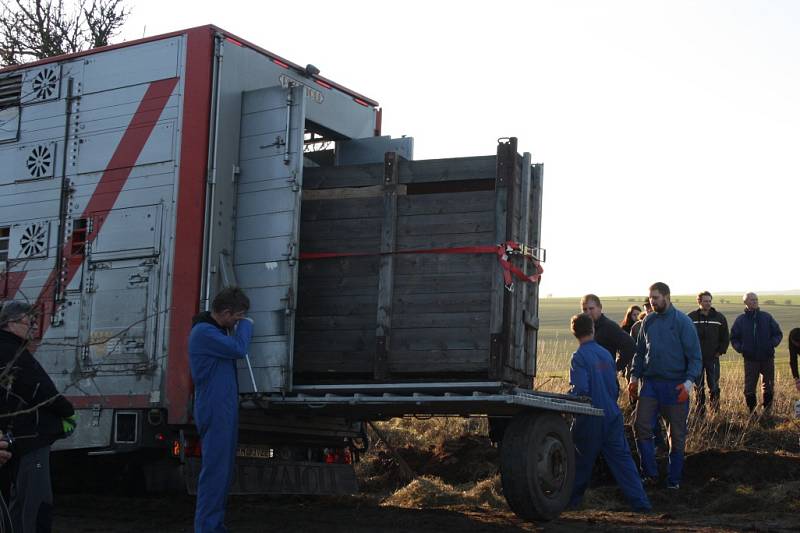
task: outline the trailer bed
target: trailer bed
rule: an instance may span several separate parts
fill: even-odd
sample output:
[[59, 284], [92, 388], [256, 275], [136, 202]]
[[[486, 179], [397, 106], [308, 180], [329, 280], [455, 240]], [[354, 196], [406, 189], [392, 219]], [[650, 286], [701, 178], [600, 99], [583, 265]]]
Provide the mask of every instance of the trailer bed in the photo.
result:
[[240, 405], [245, 408], [267, 408], [274, 411], [305, 411], [370, 420], [400, 416], [481, 415], [509, 417], [528, 411], [551, 411], [576, 415], [602, 416], [603, 410], [592, 407], [588, 398], [543, 392], [515, 387], [510, 387], [502, 382], [466, 382], [462, 383], [414, 383], [327, 385], [296, 386], [291, 394], [245, 395]]

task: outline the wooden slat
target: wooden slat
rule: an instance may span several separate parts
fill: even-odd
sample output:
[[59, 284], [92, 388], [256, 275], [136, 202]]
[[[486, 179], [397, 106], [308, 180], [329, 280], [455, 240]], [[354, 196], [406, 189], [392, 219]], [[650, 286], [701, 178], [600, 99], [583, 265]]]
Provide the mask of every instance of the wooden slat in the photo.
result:
[[375, 323], [375, 318], [371, 315], [329, 316], [298, 316], [296, 320], [296, 327], [297, 331], [328, 331], [351, 330], [364, 330], [373, 327]]
[[491, 272], [481, 271], [468, 274], [412, 274], [396, 275], [395, 292], [399, 295], [416, 294], [439, 293], [444, 294], [470, 292], [487, 292], [491, 290]]
[[496, 244], [494, 232], [490, 231], [456, 234], [424, 235], [398, 235], [398, 249], [400, 250], [448, 247], [478, 246], [491, 245]]
[[496, 257], [491, 255], [463, 254], [414, 254], [410, 255], [401, 255], [397, 256], [396, 268], [398, 274], [434, 274], [438, 273], [453, 274], [470, 274], [474, 272], [491, 272], [494, 265], [497, 261]]
[[396, 249], [397, 241], [397, 199], [398, 165], [400, 158], [396, 152], [389, 152], [385, 154], [384, 183], [384, 214], [381, 231], [381, 253], [378, 283], [376, 329], [376, 344], [374, 364], [374, 377], [379, 381], [388, 378], [388, 364], [391, 348], [392, 306], [395, 278], [394, 280], [395, 262], [393, 253]]
[[373, 351], [314, 351], [310, 350], [296, 351], [295, 360], [295, 372], [300, 373], [358, 373], [372, 375], [372, 369]]
[[[493, 269], [494, 273], [491, 301], [490, 333], [491, 337], [489, 378], [499, 379], [502, 373], [502, 367], [506, 352], [505, 324], [508, 318], [506, 301], [508, 296], [504, 286], [501, 266], [496, 263]], [[498, 144], [496, 163], [497, 167], [497, 179], [495, 187], [496, 199], [496, 205], [495, 209], [496, 221], [494, 240], [497, 244], [509, 239], [508, 209], [510, 200], [512, 196], [510, 189], [513, 184], [513, 167], [511, 154], [516, 152], [516, 145], [514, 141], [512, 153], [512, 142]]]
[[371, 165], [360, 165], [333, 167], [315, 167], [305, 168], [303, 172], [303, 189], [319, 189], [381, 185], [384, 177], [383, 164], [373, 164]]
[[488, 325], [489, 313], [488, 310], [483, 312], [474, 312], [462, 313], [458, 312], [446, 313], [440, 313], [434, 312], [409, 314], [399, 313], [395, 313], [393, 317], [393, 323], [396, 328], [402, 328], [406, 329], [417, 328], [452, 328], [465, 327], [478, 329], [482, 328], [487, 335], [488, 333]]
[[485, 328], [476, 327], [474, 328], [456, 327], [442, 328], [422, 328], [402, 329], [394, 327], [393, 332], [392, 347], [401, 350], [488, 350], [489, 340]]
[[[377, 186], [357, 187], [343, 187], [345, 188], [307, 190], [303, 192], [303, 200], [325, 200], [330, 201], [348, 199], [373, 198], [383, 198], [383, 186], [375, 185]], [[397, 186], [397, 195], [406, 195], [406, 186]]]
[[495, 222], [493, 211], [478, 211], [467, 213], [453, 213], [401, 216], [399, 222], [400, 233], [404, 235], [433, 235], [467, 233], [493, 232]]
[[493, 211], [495, 204], [495, 191], [478, 191], [474, 192], [431, 194], [404, 196], [398, 198], [398, 212], [400, 216], [411, 215], [437, 214], [448, 213], [465, 213], [477, 211]]
[[301, 261], [300, 272], [303, 280], [312, 277], [333, 277], [347, 275], [377, 275], [378, 271], [378, 262], [376, 256], [367, 256], [363, 257], [352, 257], [305, 260]]
[[488, 356], [487, 350], [437, 350], [417, 351], [397, 350], [393, 351], [390, 367], [391, 374], [441, 374], [444, 379], [452, 379], [453, 373], [470, 372], [481, 372], [484, 376], [487, 372]]
[[383, 204], [382, 197], [375, 198], [348, 198], [335, 201], [327, 200], [303, 200], [301, 211], [301, 221], [331, 220], [348, 219], [369, 219], [374, 218], [379, 220], [383, 214]]
[[442, 313], [453, 312], [477, 312], [484, 311], [489, 308], [490, 292], [443, 294], [438, 293], [426, 294], [397, 295], [394, 299], [394, 312], [408, 314], [430, 312], [433, 308]]
[[399, 182], [404, 184], [409, 183], [456, 181], [494, 178], [496, 169], [495, 156], [480, 156], [454, 159], [440, 159], [411, 161], [401, 160], [399, 170]]
[[360, 240], [379, 238], [381, 234], [381, 219], [371, 218], [353, 218], [351, 219], [307, 221], [301, 223], [305, 226], [305, 230], [301, 234], [301, 239], [305, 239], [311, 241], [323, 239], [334, 241], [362, 241]]
[[302, 312], [303, 316], [334, 316], [367, 315], [374, 316], [376, 311], [377, 291], [375, 294], [350, 296], [345, 298], [337, 297], [311, 297], [297, 300], [303, 303], [302, 309], [298, 305], [298, 312]]
[[362, 330], [347, 330], [339, 331], [334, 334], [327, 332], [308, 331], [295, 339], [296, 352], [301, 353], [308, 351], [317, 351], [323, 348], [328, 351], [345, 352], [354, 352], [373, 351], [375, 344], [375, 333], [374, 328]]
[[[526, 312], [526, 303], [532, 288], [530, 283], [522, 282], [517, 282], [514, 295], [513, 325], [512, 323], [513, 343], [512, 350], [509, 355], [510, 365], [515, 369], [522, 372], [526, 372], [526, 351], [525, 347], [526, 329], [524, 322], [524, 316]], [[531, 241], [530, 236], [531, 230], [530, 223], [532, 179], [531, 172], [531, 155], [527, 152], [523, 157], [519, 184], [520, 190], [520, 215], [516, 218], [520, 218], [519, 231], [516, 240], [528, 246]], [[532, 274], [532, 265], [530, 261], [524, 260], [520, 266], [527, 275]]]

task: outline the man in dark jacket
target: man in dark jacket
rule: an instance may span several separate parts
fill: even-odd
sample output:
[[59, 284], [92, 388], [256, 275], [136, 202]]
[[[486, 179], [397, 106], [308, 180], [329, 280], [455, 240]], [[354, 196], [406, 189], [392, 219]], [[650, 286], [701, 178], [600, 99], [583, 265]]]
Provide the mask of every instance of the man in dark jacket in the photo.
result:
[[73, 431], [75, 426], [74, 409], [70, 402], [61, 395], [46, 372], [28, 350], [28, 343], [36, 329], [36, 322], [32, 307], [24, 302], [6, 301], [0, 310], [0, 415], [0, 427], [4, 433], [9, 432], [14, 435], [13, 458], [3, 469], [9, 469], [10, 493], [10, 513], [15, 533], [51, 532], [52, 522], [52, 494], [49, 459], [51, 443]]
[[744, 313], [737, 317], [731, 330], [730, 341], [735, 350], [743, 355], [745, 376], [744, 393], [748, 409], [752, 414], [757, 406], [756, 388], [760, 374], [762, 381], [763, 408], [765, 413], [769, 412], [772, 405], [774, 390], [774, 361], [775, 347], [779, 345], [783, 337], [781, 330], [778, 324], [770, 314], [759, 309], [758, 296], [754, 293], [750, 292], [744, 295], [743, 300], [746, 307]]
[[631, 363], [634, 353], [634, 342], [631, 336], [627, 333], [615, 322], [606, 317], [602, 312], [602, 304], [598, 296], [594, 294], [587, 294], [581, 300], [581, 310], [593, 320], [595, 332], [594, 337], [595, 342], [611, 353], [617, 359], [615, 364], [617, 371], [622, 371]]
[[797, 391], [800, 392], [800, 374], [798, 371], [798, 354], [800, 354], [800, 328], [795, 328], [790, 331], [788, 345], [789, 343], [789, 354], [790, 368], [795, 384]]
[[195, 400], [194, 417], [201, 441], [202, 453], [201, 470], [198, 481], [195, 520], [195, 533], [222, 533], [228, 530], [224, 526], [225, 506], [233, 475], [238, 437], [239, 398], [236, 361], [246, 357], [253, 331], [253, 321], [245, 316], [250, 304], [249, 299], [240, 288], [225, 288], [213, 299], [211, 312], [202, 312], [194, 318], [189, 340], [189, 357], [191, 373], [195, 388]]
[[698, 308], [688, 315], [695, 325], [700, 343], [703, 362], [703, 369], [697, 381], [697, 398], [698, 414], [703, 415], [705, 411], [705, 398], [704, 381], [707, 381], [710, 397], [711, 408], [715, 411], [719, 410], [720, 387], [719, 388], [720, 368], [719, 356], [726, 354], [729, 343], [729, 334], [726, 317], [712, 306], [712, 296], [710, 292], [704, 291], [697, 295]]

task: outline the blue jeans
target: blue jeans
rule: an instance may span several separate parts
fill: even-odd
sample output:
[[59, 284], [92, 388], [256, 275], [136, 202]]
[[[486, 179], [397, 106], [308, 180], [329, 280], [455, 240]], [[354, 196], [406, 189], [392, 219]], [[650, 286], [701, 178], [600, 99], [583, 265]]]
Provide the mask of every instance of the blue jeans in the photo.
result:
[[689, 407], [689, 401], [678, 403], [678, 392], [675, 387], [682, 383], [681, 381], [666, 381], [644, 378], [639, 396], [634, 422], [634, 431], [640, 458], [641, 469], [644, 476], [658, 478], [658, 470], [655, 455], [655, 446], [653, 432], [653, 427], [659, 414], [668, 422], [669, 455], [668, 482], [672, 484], [679, 484], [682, 478], [683, 465]]

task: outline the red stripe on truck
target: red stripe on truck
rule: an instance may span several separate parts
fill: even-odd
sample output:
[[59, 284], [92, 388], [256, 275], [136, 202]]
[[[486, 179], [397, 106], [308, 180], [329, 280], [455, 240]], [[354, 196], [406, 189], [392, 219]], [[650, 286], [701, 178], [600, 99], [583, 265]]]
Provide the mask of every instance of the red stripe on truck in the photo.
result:
[[[102, 227], [106, 217], [102, 215], [112, 209], [170, 97], [177, 83], [178, 77], [152, 82], [149, 86], [113, 154], [80, 219], [95, 216], [92, 232], [86, 237], [89, 243], [94, 240]], [[60, 274], [64, 286], [69, 284], [82, 264], [82, 260], [73, 260], [72, 242], [63, 245], [62, 253], [65, 267], [63, 271], [56, 265], [42, 288], [36, 303], [46, 317], [52, 316], [53, 311], [55, 283]], [[50, 320], [43, 320], [41, 327], [41, 336], [50, 327]]]
[[184, 424], [189, 422], [189, 406], [193, 389], [188, 360], [188, 340], [192, 316], [198, 312], [200, 300], [201, 272], [205, 199], [205, 185], [207, 177], [208, 162], [210, 109], [214, 42], [211, 27], [203, 27], [187, 32], [186, 71], [184, 81], [184, 103], [181, 139], [181, 155], [178, 188], [174, 258], [173, 262], [166, 383], [166, 404], [168, 408], [168, 422], [172, 424]]

